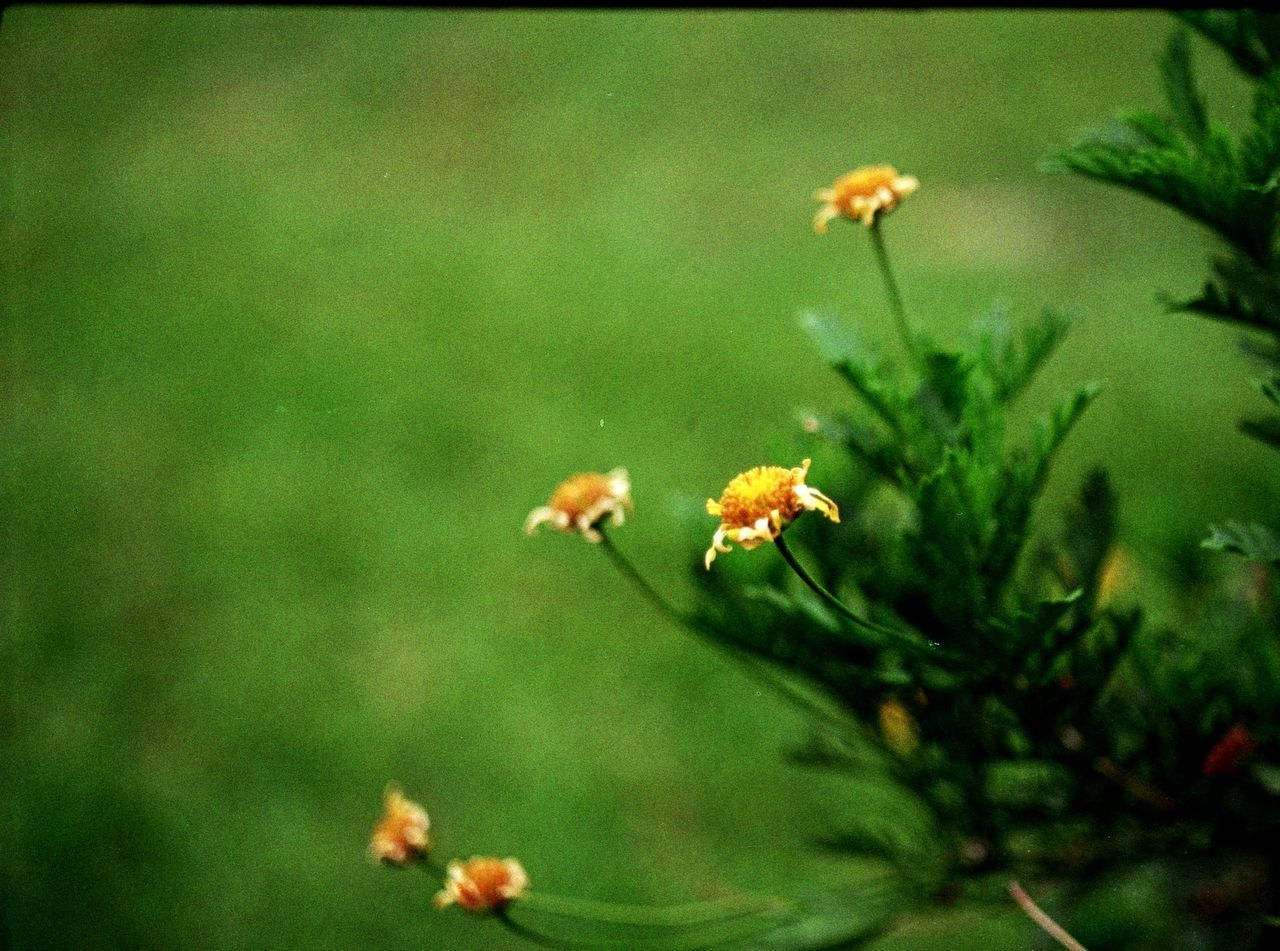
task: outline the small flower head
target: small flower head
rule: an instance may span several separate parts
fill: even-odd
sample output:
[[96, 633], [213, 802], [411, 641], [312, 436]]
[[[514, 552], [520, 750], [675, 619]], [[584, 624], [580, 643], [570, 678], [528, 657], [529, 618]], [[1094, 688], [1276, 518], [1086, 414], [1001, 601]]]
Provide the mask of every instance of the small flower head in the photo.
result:
[[522, 865], [515, 859], [477, 858], [465, 862], [451, 861], [447, 868], [445, 886], [432, 900], [439, 910], [455, 903], [468, 911], [481, 913], [502, 907], [509, 901], [522, 897], [528, 889], [529, 879]]
[[608, 517], [615, 526], [624, 524], [624, 510], [632, 510], [629, 476], [625, 468], [617, 468], [606, 474], [594, 473], [582, 473], [572, 476], [557, 487], [547, 504], [531, 511], [525, 522], [525, 533], [532, 534], [542, 523], [549, 523], [559, 531], [582, 534], [589, 542], [600, 542], [602, 537], [596, 526]]
[[919, 181], [913, 176], [899, 174], [891, 164], [863, 167], [838, 178], [830, 188], [817, 189], [813, 198], [824, 203], [815, 215], [814, 230], [820, 234], [826, 233], [830, 221], [842, 215], [870, 227], [875, 223], [877, 215], [894, 210], [903, 199], [918, 189]]
[[399, 788], [392, 786], [386, 791], [383, 815], [375, 826], [370, 839], [369, 854], [374, 860], [405, 867], [412, 861], [426, 854], [429, 848], [429, 820], [426, 812], [421, 806], [405, 797]]
[[721, 523], [714, 535], [711, 547], [707, 550], [704, 563], [708, 571], [718, 552], [726, 552], [731, 549], [726, 540], [738, 542], [747, 551], [764, 542], [773, 542], [786, 526], [804, 511], [817, 510], [834, 522], [840, 522], [837, 505], [821, 492], [804, 483], [811, 460], [805, 459], [800, 467], [789, 469], [775, 466], [757, 467], [735, 477], [725, 489], [719, 501], [708, 500], [706, 508], [709, 514], [720, 517]]

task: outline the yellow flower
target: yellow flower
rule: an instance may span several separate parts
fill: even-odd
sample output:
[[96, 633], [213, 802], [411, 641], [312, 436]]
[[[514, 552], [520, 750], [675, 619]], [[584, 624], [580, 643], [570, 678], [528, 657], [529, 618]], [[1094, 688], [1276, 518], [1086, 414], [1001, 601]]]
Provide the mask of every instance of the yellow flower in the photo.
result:
[[398, 788], [392, 786], [387, 789], [385, 796], [384, 813], [372, 832], [369, 848], [370, 855], [374, 860], [402, 866], [425, 854], [429, 848], [429, 820], [427, 814], [420, 805], [406, 798]]
[[908, 757], [919, 747], [919, 731], [915, 718], [900, 701], [890, 698], [881, 703], [878, 712], [878, 718], [881, 735], [886, 745], [899, 756]]
[[516, 859], [472, 858], [467, 862], [451, 861], [447, 868], [445, 888], [436, 894], [433, 900], [436, 908], [442, 909], [456, 903], [466, 910], [479, 913], [501, 907], [511, 900], [522, 897], [529, 885], [528, 875]]
[[596, 526], [609, 517], [612, 525], [624, 524], [624, 510], [632, 510], [629, 476], [625, 468], [617, 468], [606, 474], [592, 472], [576, 474], [559, 485], [553, 493], [547, 505], [536, 508], [530, 512], [525, 522], [525, 532], [532, 535], [540, 524], [549, 523], [560, 531], [581, 533], [589, 542], [600, 542], [602, 537]]
[[815, 216], [813, 224], [815, 231], [820, 234], [826, 233], [830, 221], [842, 215], [854, 220], [860, 220], [867, 227], [872, 226], [878, 214], [892, 211], [906, 197], [918, 189], [920, 183], [914, 176], [900, 175], [892, 165], [878, 165], [863, 167], [838, 178], [831, 188], [817, 189], [813, 198], [824, 203]]
[[757, 467], [735, 477], [727, 486], [718, 502], [708, 499], [707, 512], [722, 519], [704, 559], [708, 571], [718, 552], [730, 551], [725, 539], [737, 542], [747, 551], [764, 542], [776, 540], [784, 528], [802, 512], [817, 510], [832, 521], [839, 523], [838, 509], [833, 501], [816, 489], [804, 484], [811, 460], [806, 458], [800, 467], [789, 469], [775, 466]]

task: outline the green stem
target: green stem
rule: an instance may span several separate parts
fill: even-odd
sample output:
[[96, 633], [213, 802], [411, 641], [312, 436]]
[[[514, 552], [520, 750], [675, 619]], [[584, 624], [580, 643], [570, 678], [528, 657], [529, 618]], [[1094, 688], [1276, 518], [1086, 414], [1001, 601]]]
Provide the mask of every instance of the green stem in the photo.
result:
[[575, 949], [596, 947], [595, 942], [575, 942], [554, 938], [543, 934], [515, 921], [511, 918], [507, 906], [502, 906], [494, 910], [494, 916], [506, 929], [519, 936], [540, 946], [559, 949]]
[[673, 606], [656, 591], [614, 544], [601, 525], [597, 527], [601, 537], [600, 545], [618, 570], [632, 582], [646, 599], [662, 613], [678, 623], [691, 626], [695, 623], [693, 618]]
[[767, 922], [760, 920], [748, 922], [741, 921], [746, 917], [758, 918], [764, 914], [764, 910], [736, 915], [730, 918], [685, 924], [685, 933], [666, 936], [632, 936], [625, 938], [562, 938], [553, 936], [517, 921], [511, 915], [511, 906], [526, 906], [531, 913], [539, 910], [534, 904], [530, 904], [527, 897], [511, 905], [497, 908], [494, 913], [502, 925], [515, 934], [541, 946], [560, 949], [613, 948], [635, 951], [647, 948], [656, 951], [698, 951], [715, 947], [723, 947], [727, 941], [744, 938], [771, 926]]
[[738, 648], [729, 646], [709, 636], [709, 640], [725, 649], [751, 678], [771, 689], [799, 711], [847, 740], [861, 742], [864, 738], [856, 722], [809, 696], [795, 686], [783, 675], [779, 675], [767, 663]]
[[666, 601], [644, 578], [625, 555], [614, 545], [602, 526], [597, 526], [601, 536], [601, 546], [616, 568], [633, 583], [645, 598], [669, 618], [687, 627], [727, 653], [735, 660], [750, 677], [770, 688], [803, 713], [820, 721], [846, 735], [858, 736], [850, 724], [801, 693], [770, 670], [763, 662], [716, 637], [711, 629], [692, 613], [683, 612]]
[[639, 906], [599, 902], [586, 899], [537, 893], [526, 895], [521, 901], [522, 905], [536, 912], [624, 925], [663, 927], [683, 927], [725, 922], [733, 919], [765, 913], [780, 907], [777, 899], [744, 897], [671, 906]]
[[929, 644], [922, 643], [909, 635], [869, 622], [856, 614], [808, 573], [795, 557], [780, 533], [775, 539], [775, 545], [784, 559], [801, 580], [857, 629], [870, 636], [872, 645], [876, 647], [897, 646], [918, 653], [925, 653], [934, 658], [947, 658], [947, 654]]
[[878, 265], [885, 284], [891, 310], [901, 337], [913, 361], [919, 366], [922, 362], [917, 341], [909, 326], [903, 301], [891, 267], [881, 228], [880, 221], [878, 217], [869, 229]]

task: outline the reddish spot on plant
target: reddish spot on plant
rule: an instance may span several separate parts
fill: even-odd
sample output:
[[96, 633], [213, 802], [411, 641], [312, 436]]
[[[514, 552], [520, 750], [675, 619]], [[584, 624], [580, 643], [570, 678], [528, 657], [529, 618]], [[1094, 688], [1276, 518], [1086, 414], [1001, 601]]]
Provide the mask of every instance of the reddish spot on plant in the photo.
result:
[[1251, 734], [1244, 726], [1237, 724], [1229, 728], [1208, 753], [1201, 767], [1202, 774], [1208, 777], [1230, 776], [1237, 773], [1243, 761], [1249, 757], [1256, 749], [1256, 742]]

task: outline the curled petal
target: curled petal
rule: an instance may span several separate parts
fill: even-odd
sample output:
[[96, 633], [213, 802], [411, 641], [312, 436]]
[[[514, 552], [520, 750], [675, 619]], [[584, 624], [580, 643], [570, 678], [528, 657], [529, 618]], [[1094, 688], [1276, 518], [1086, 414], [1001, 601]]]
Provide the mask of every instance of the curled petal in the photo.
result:
[[525, 532], [531, 534], [542, 524], [548, 523], [561, 532], [576, 532], [593, 543], [603, 540], [598, 527], [607, 520], [616, 525], [624, 524], [625, 512], [632, 509], [629, 477], [626, 468], [616, 468], [607, 474], [593, 473], [579, 473], [559, 485], [547, 504], [531, 511], [525, 521]]
[[719, 501], [708, 500], [706, 507], [709, 514], [721, 519], [704, 562], [708, 570], [717, 553], [729, 550], [724, 540], [735, 542], [748, 551], [763, 543], [776, 541], [788, 524], [805, 511], [817, 511], [834, 521], [839, 521], [838, 510], [834, 502], [821, 492], [805, 483], [811, 460], [806, 458], [800, 466], [789, 469], [773, 466], [755, 468], [742, 473], [730, 481]]
[[529, 885], [529, 879], [521, 864], [514, 859], [474, 858], [465, 863], [454, 860], [450, 862], [446, 872], [445, 887], [433, 897], [433, 904], [440, 910], [455, 903], [467, 910], [479, 913], [499, 908], [512, 900], [523, 896]]
[[893, 166], [878, 165], [860, 168], [837, 179], [830, 189], [820, 189], [814, 192], [814, 199], [825, 203], [815, 216], [814, 227], [818, 233], [824, 233], [830, 220], [842, 215], [870, 227], [875, 223], [877, 216], [893, 211], [904, 198], [918, 189], [919, 181], [913, 176], [899, 174]]

